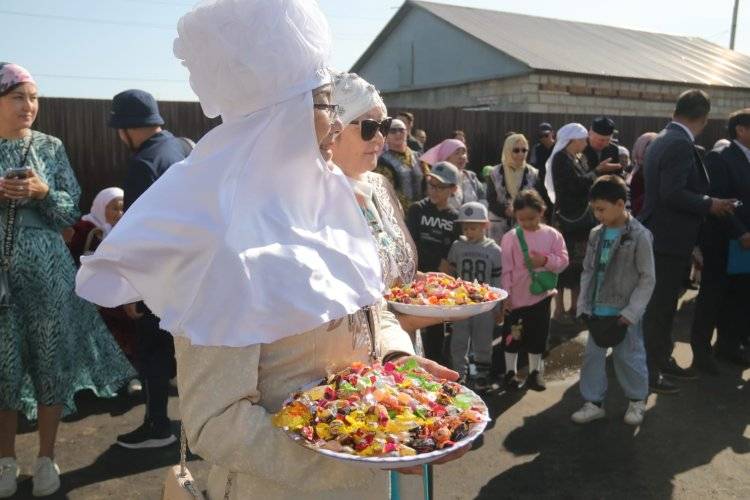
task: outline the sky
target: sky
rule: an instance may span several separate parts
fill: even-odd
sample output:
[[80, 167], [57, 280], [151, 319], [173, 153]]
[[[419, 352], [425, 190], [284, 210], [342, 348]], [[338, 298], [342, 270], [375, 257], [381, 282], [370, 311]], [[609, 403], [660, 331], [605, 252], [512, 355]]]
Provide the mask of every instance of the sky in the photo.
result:
[[[15, 62], [29, 69], [37, 81], [42, 96], [57, 97], [109, 98], [126, 88], [143, 88], [162, 100], [197, 100], [188, 83], [188, 73], [172, 55], [172, 43], [176, 35], [176, 23], [180, 16], [189, 11], [194, 2], [186, 0], [1, 0], [0, 5], [0, 23], [4, 31], [0, 45], [0, 60]], [[572, 2], [553, 0], [438, 0], [444, 3], [616, 26], [642, 30], [700, 37], [728, 48], [733, 0], [579, 0]], [[402, 5], [400, 0], [319, 0], [320, 4], [329, 21], [334, 39], [331, 67], [348, 70]], [[750, 0], [741, 0], [737, 27], [736, 50], [750, 55]]]

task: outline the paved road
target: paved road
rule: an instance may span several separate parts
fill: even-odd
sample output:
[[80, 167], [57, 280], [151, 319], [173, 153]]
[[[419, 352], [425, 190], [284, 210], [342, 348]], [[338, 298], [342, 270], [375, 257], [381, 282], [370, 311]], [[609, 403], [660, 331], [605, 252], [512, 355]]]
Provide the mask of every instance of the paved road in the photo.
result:
[[[436, 499], [560, 498], [583, 499], [645, 498], [664, 499], [725, 498], [750, 499], [750, 373], [724, 364], [721, 377], [682, 383], [683, 391], [679, 396], [651, 396], [644, 424], [637, 430], [621, 422], [627, 404], [610, 371], [611, 392], [607, 404], [608, 418], [583, 427], [570, 423], [569, 417], [580, 405], [575, 369], [580, 363], [582, 336], [569, 341], [577, 332], [566, 331], [555, 336], [555, 344], [548, 363], [554, 378], [545, 392], [527, 392], [519, 394], [492, 393], [486, 397], [495, 421], [474, 448], [463, 460], [436, 468]], [[87, 499], [159, 499], [166, 468], [178, 460], [178, 446], [156, 451], [128, 451], [112, 445], [114, 436], [138, 426], [143, 417], [143, 405], [135, 397], [101, 401], [83, 393], [80, 398], [80, 414], [62, 424], [57, 454], [62, 473], [62, 491], [52, 498]], [[36, 450], [36, 435], [27, 424], [18, 439], [19, 459], [25, 472], [16, 498], [30, 498], [31, 482], [28, 475]], [[678, 360], [685, 365], [690, 358], [686, 335], [692, 302], [683, 303], [677, 330], [680, 334], [676, 352]], [[204, 484], [209, 468], [195, 457], [189, 465], [200, 483]], [[170, 398], [170, 415], [178, 416], [177, 398]]]

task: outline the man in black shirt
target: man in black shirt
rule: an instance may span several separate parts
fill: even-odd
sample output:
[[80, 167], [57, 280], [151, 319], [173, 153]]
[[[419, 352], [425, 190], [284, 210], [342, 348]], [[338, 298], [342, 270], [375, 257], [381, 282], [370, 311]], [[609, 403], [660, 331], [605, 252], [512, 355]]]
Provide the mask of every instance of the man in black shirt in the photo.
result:
[[414, 122], [414, 116], [411, 112], [403, 111], [399, 113], [394, 117], [404, 122], [407, 130], [407, 143], [408, 147], [419, 154], [424, 153], [424, 145], [420, 143], [417, 139], [412, 133]]
[[539, 171], [539, 179], [537, 189], [548, 207], [552, 207], [553, 205], [548, 195], [544, 184], [544, 180], [546, 175], [546, 163], [550, 156], [554, 147], [555, 141], [555, 131], [550, 123], [543, 122], [538, 126], [538, 141], [532, 150], [530, 163]]
[[620, 158], [618, 146], [612, 143], [611, 140], [615, 130], [615, 124], [613, 120], [605, 116], [600, 116], [593, 121], [589, 131], [588, 145], [583, 153], [586, 158], [589, 170], [593, 170], [597, 168], [600, 176], [610, 174], [623, 176], [623, 170], [618, 158]]
[[[448, 162], [436, 163], [427, 177], [427, 197], [411, 205], [408, 210], [406, 220], [407, 227], [417, 247], [419, 271], [426, 272], [442, 271], [447, 273], [450, 269], [446, 259], [452, 243], [459, 238], [461, 231], [457, 221], [459, 214], [457, 210], [450, 208], [448, 203], [451, 196], [457, 189], [459, 174], [458, 168]], [[443, 351], [444, 341], [443, 324], [422, 329], [422, 341], [426, 357], [442, 364], [446, 362]]]
[[[151, 94], [141, 90], [127, 90], [113, 97], [109, 126], [117, 130], [119, 137], [133, 153], [128, 163], [124, 187], [124, 205], [125, 211], [173, 164], [183, 160], [188, 153], [184, 142], [161, 128], [164, 122], [159, 112], [157, 102]], [[117, 437], [117, 444], [128, 449], [153, 448], [168, 446], [177, 440], [172, 432], [167, 412], [169, 382], [176, 374], [173, 338], [169, 333], [159, 328], [159, 319], [142, 303], [124, 305], [126, 313], [136, 321], [137, 340], [136, 357], [137, 368], [144, 387], [146, 399], [146, 411], [144, 422], [138, 429]]]

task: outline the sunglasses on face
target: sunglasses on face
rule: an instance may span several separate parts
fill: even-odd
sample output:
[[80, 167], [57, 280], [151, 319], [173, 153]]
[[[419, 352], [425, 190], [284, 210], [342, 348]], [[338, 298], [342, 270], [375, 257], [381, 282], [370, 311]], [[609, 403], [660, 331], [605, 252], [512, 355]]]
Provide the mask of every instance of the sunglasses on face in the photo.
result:
[[388, 117], [379, 122], [371, 119], [353, 121], [349, 123], [355, 125], [360, 125], [361, 137], [363, 141], [369, 141], [373, 139], [378, 131], [384, 136], [388, 134], [391, 125], [392, 117]]
[[528, 149], [526, 148], [513, 148], [511, 152], [515, 154], [524, 153], [524, 154], [528, 152]]
[[314, 103], [313, 105], [314, 109], [323, 110], [327, 112], [331, 120], [335, 119], [335, 118], [339, 113], [339, 106], [335, 104], [330, 104]]

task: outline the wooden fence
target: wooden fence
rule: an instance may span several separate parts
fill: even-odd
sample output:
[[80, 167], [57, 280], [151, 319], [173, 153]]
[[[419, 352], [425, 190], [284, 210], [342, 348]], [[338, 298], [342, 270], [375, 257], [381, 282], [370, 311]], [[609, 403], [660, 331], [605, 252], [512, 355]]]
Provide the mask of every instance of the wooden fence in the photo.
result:
[[[87, 211], [95, 194], [107, 186], [122, 186], [129, 151], [119, 140], [115, 131], [107, 127], [110, 105], [108, 100], [53, 98], [42, 98], [35, 129], [60, 138], [64, 144], [83, 191], [80, 204], [82, 210]], [[594, 117], [589, 115], [546, 114], [476, 111], [465, 111], [458, 109], [415, 109], [415, 127], [425, 129], [428, 135], [428, 145], [437, 143], [456, 129], [463, 129], [467, 134], [471, 168], [478, 170], [484, 165], [498, 163], [505, 133], [512, 131], [524, 133], [533, 144], [536, 128], [540, 122], [551, 122], [556, 129], [566, 123], [577, 121], [587, 126]], [[219, 123], [219, 119], [209, 120], [204, 116], [198, 103], [190, 102], [159, 102], [160, 111], [166, 122], [166, 127], [176, 135], [198, 140], [208, 131]], [[622, 144], [629, 148], [640, 134], [647, 131], [659, 131], [669, 119], [661, 117], [612, 117], [616, 122]], [[725, 124], [723, 120], [712, 120], [698, 142], [709, 149], [717, 139], [725, 136]]]

